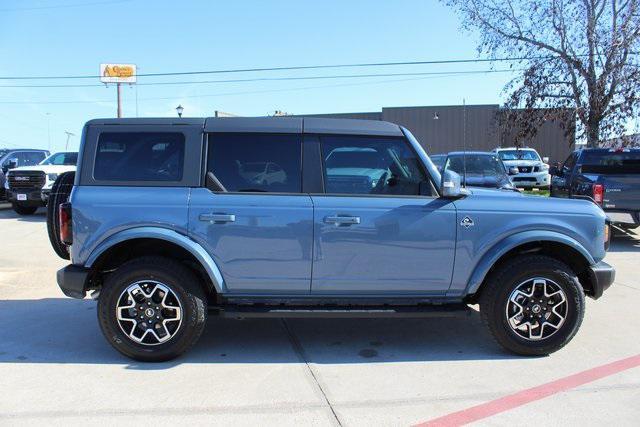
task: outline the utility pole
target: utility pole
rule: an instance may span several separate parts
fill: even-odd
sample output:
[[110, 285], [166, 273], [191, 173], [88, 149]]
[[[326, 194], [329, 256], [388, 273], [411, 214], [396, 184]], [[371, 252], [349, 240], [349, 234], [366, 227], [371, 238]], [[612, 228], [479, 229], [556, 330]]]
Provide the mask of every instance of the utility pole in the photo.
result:
[[117, 85], [117, 118], [121, 118], [122, 117], [121, 104], [121, 83], [118, 82]]
[[50, 113], [48, 112], [46, 113], [47, 119], [47, 126], [48, 144], [48, 150], [51, 151], [51, 143], [50, 124]]
[[[68, 131], [65, 131], [66, 136], [67, 134], [67, 139], [65, 145], [65, 151], [68, 151], [68, 147], [69, 141], [72, 136], [75, 136], [75, 134]], [[119, 84], [118, 85], [119, 87]]]

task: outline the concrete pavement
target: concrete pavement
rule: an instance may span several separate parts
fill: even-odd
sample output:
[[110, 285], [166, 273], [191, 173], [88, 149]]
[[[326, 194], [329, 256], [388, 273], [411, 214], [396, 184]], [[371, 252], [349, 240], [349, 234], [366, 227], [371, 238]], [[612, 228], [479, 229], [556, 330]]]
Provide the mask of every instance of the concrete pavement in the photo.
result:
[[[487, 335], [476, 312], [467, 317], [424, 320], [404, 319], [248, 320], [210, 319], [203, 338], [191, 352], [176, 361], [160, 364], [141, 364], [122, 357], [105, 342], [97, 324], [95, 301], [66, 299], [55, 285], [55, 271], [66, 263], [49, 248], [43, 211], [32, 217], [18, 217], [10, 210], [0, 208], [0, 425], [40, 425], [132, 424], [138, 421], [164, 425], [176, 423], [238, 425], [414, 425], [640, 353], [640, 333], [638, 327], [640, 240], [632, 236], [618, 236], [606, 260], [617, 268], [617, 283], [598, 301], [588, 300], [585, 320], [576, 338], [565, 349], [545, 358], [523, 358], [504, 353]], [[480, 420], [478, 424], [499, 425], [532, 423], [591, 425], [636, 425], [640, 411], [640, 368], [635, 367]]]

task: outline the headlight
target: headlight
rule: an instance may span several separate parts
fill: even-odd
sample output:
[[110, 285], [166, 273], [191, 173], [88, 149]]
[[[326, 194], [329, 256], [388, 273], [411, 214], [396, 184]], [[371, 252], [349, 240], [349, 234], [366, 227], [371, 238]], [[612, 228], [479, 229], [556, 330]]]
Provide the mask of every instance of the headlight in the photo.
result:
[[57, 180], [58, 176], [58, 174], [56, 173], [49, 173], [48, 175], [47, 173], [48, 180], [54, 182]]
[[607, 250], [608, 250], [610, 245], [610, 241], [611, 229], [610, 224], [606, 223], [605, 222], [604, 231], [604, 249]]
[[541, 167], [541, 170], [544, 171], [548, 171], [549, 169], [549, 165], [544, 163], [543, 163]]

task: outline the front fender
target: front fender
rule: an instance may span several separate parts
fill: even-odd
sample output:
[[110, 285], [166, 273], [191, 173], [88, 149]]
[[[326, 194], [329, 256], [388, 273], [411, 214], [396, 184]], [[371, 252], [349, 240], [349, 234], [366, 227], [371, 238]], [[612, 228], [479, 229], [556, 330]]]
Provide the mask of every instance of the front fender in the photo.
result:
[[524, 231], [506, 237], [502, 240], [498, 242], [489, 250], [484, 255], [476, 266], [467, 284], [465, 295], [475, 294], [484, 280], [491, 267], [507, 252], [521, 245], [532, 242], [541, 241], [550, 241], [564, 244], [571, 247], [581, 253], [590, 265], [594, 265], [596, 262], [589, 252], [576, 240], [564, 234], [552, 231], [546, 231], [542, 233], [539, 231]]
[[137, 227], [121, 231], [109, 237], [97, 245], [86, 260], [84, 267], [91, 268], [98, 258], [109, 249], [115, 245], [128, 240], [143, 238], [163, 240], [178, 245], [192, 254], [204, 268], [218, 293], [224, 293], [226, 289], [223, 278], [219, 269], [212, 257], [196, 242], [183, 235], [172, 230], [156, 227]]

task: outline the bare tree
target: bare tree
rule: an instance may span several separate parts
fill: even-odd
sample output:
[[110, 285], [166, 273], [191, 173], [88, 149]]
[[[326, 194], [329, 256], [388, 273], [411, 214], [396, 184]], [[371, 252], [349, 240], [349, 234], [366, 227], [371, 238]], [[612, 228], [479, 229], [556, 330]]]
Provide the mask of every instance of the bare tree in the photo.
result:
[[576, 111], [578, 137], [584, 137], [589, 146], [597, 146], [601, 139], [620, 135], [631, 118], [637, 117], [640, 105], [640, 0], [441, 0], [446, 4], [455, 7], [461, 15], [464, 30], [480, 30], [479, 52], [495, 58], [514, 58], [512, 65], [518, 74], [504, 89], [508, 95], [506, 108], [522, 108], [525, 113], [515, 115], [521, 129], [531, 133], [540, 121], [554, 119], [559, 114], [566, 114], [566, 108]]

